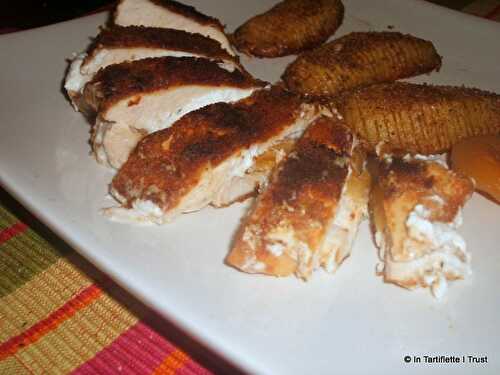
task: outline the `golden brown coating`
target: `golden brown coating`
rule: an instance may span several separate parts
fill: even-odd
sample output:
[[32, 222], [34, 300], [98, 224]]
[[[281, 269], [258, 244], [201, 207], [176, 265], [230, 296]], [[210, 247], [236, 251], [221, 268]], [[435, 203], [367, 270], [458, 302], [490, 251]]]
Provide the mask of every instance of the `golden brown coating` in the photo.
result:
[[[393, 228], [398, 222], [399, 215], [396, 211], [405, 211], [402, 216], [407, 217], [412, 208], [425, 196], [437, 195], [446, 201], [446, 205], [437, 210], [433, 210], [429, 219], [433, 221], [451, 222], [457, 214], [463, 203], [472, 193], [473, 185], [470, 179], [460, 174], [453, 173], [439, 163], [434, 162], [430, 163], [419, 160], [406, 160], [400, 157], [395, 157], [390, 164], [382, 162], [377, 179], [378, 187], [383, 191], [388, 225]], [[430, 207], [438, 207], [438, 202], [431, 200], [425, 204]], [[395, 240], [393, 245], [399, 248], [400, 242]], [[401, 205], [394, 203], [399, 200], [406, 201]]]
[[372, 189], [369, 207], [372, 227], [376, 243], [380, 250], [380, 256], [384, 264], [383, 274], [384, 280], [407, 288], [430, 287], [434, 295], [438, 297], [442, 294], [446, 286], [446, 281], [465, 277], [469, 271], [469, 258], [464, 241], [456, 231], [461, 222], [460, 210], [473, 193], [473, 183], [466, 177], [449, 170], [438, 156], [426, 159], [418, 156], [404, 156], [383, 157], [379, 162], [372, 165], [376, 179]]
[[93, 59], [94, 55], [102, 49], [133, 48], [140, 48], [161, 49], [186, 52], [195, 55], [205, 56], [213, 59], [238, 61], [237, 59], [222, 48], [219, 42], [200, 34], [192, 33], [181, 30], [154, 27], [134, 26], [112, 26], [101, 31], [90, 47], [88, 54], [84, 61], [83, 66]]
[[373, 150], [379, 142], [384, 142], [393, 149], [401, 149], [411, 153], [430, 154], [441, 153], [449, 150], [452, 145], [463, 138], [477, 135], [500, 134], [500, 95], [476, 89], [460, 87], [423, 85], [398, 82], [395, 83], [374, 85], [347, 93], [334, 100], [333, 104], [344, 118], [346, 122], [369, 146]]
[[344, 91], [376, 83], [388, 82], [429, 72], [441, 67], [441, 59], [431, 42], [410, 35], [406, 35], [396, 32], [354, 32], [301, 55], [286, 68], [283, 78], [288, 88], [296, 93], [318, 97], [337, 95]]
[[152, 201], [165, 212], [177, 206], [183, 197], [196, 186], [207, 169], [212, 169], [228, 158], [258, 142], [263, 142], [279, 134], [297, 119], [301, 110], [302, 101], [294, 95], [277, 88], [269, 90], [259, 90], [250, 97], [233, 104], [217, 103], [189, 113], [183, 117], [170, 128], [156, 132], [144, 138], [138, 145], [113, 180], [111, 188], [124, 198], [123, 204], [129, 208], [136, 199]]
[[452, 166], [454, 170], [470, 177], [475, 181], [475, 188], [500, 205], [500, 135], [496, 136], [479, 136], [464, 139], [453, 146], [450, 157]]
[[185, 57], [157, 57], [111, 65], [99, 71], [92, 80], [85, 86], [84, 93], [85, 100], [98, 112], [106, 111], [116, 103], [126, 98], [137, 95], [149, 93], [183, 85], [210, 86], [226, 86], [238, 88], [249, 88], [259, 86], [264, 86], [264, 82], [253, 79], [248, 73], [237, 70], [230, 72], [218, 66], [216, 62], [201, 58]]
[[265, 13], [255, 16], [236, 29], [231, 39], [238, 50], [244, 53], [260, 57], [275, 57], [293, 54], [319, 46], [335, 32], [342, 22], [344, 13], [344, 7], [340, 0], [284, 0]]
[[260, 273], [277, 276], [287, 276], [294, 273], [301, 277], [307, 278], [315, 266], [315, 258], [319, 266], [321, 246], [335, 214], [344, 185], [348, 176], [349, 163], [353, 142], [353, 138], [349, 130], [337, 119], [322, 117], [311, 124], [287, 157], [275, 170], [267, 188], [257, 199], [256, 203], [241, 227], [237, 235], [231, 251], [226, 260], [228, 264], [250, 273]]
[[202, 25], [208, 25], [213, 26], [223, 31], [224, 27], [223, 26], [218, 19], [206, 15], [200, 12], [194, 7], [176, 1], [170, 0], [150, 0], [155, 4], [166, 8], [170, 11], [191, 19]]

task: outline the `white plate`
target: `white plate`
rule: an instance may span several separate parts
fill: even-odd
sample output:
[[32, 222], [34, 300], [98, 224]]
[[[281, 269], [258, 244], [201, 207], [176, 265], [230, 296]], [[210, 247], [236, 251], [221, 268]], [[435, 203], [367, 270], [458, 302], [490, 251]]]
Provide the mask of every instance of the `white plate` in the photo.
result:
[[[35, 214], [86, 257], [136, 295], [215, 350], [251, 372], [279, 374], [368, 373], [422, 373], [431, 370], [452, 373], [500, 373], [500, 299], [500, 256], [499, 207], [476, 194], [465, 210], [463, 232], [473, 257], [473, 277], [469, 280], [452, 284], [446, 302], [436, 303], [426, 291], [409, 292], [383, 282], [375, 274], [376, 254], [365, 222], [357, 239], [353, 254], [333, 277], [321, 274], [308, 283], [293, 279], [279, 279], [246, 275], [223, 265], [231, 238], [246, 205], [238, 205], [222, 210], [206, 209], [201, 212], [184, 216], [175, 223], [161, 227], [137, 227], [109, 222], [99, 214], [99, 208], [112, 203], [104, 197], [112, 174], [96, 164], [89, 154], [89, 128], [80, 114], [74, 112], [61, 92], [61, 84], [66, 66], [65, 58], [83, 49], [105, 18], [104, 14], [34, 30], [0, 37], [0, 182]], [[500, 92], [500, 25], [414, 0], [369, 1], [345, 0], [346, 18], [337, 35], [354, 30], [386, 30], [388, 26], [432, 40], [444, 58], [442, 71], [417, 80], [444, 84], [469, 85]], [[273, 1], [236, 2], [229, 0], [191, 1], [200, 9], [221, 19], [232, 30], [249, 16], [268, 8]], [[472, 355], [488, 357], [488, 364], [405, 364], [404, 355]], [[242, 62], [260, 78], [276, 80], [290, 58], [250, 61], [245, 57]]]

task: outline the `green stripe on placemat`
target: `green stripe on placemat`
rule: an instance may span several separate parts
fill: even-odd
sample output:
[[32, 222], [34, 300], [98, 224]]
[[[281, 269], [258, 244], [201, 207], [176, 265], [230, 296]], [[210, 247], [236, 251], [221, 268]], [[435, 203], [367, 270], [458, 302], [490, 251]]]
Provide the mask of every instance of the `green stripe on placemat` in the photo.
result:
[[[31, 374], [35, 373], [64, 374], [71, 372], [78, 374], [98, 373], [149, 374], [166, 374], [205, 375], [209, 373], [189, 356], [150, 328], [131, 311], [114, 299], [91, 278], [70, 262], [71, 252], [57, 250], [34, 230], [29, 228], [15, 217], [0, 202], [0, 374]], [[44, 232], [43, 228], [24, 213], [31, 226]]]
[[[28, 229], [21, 235], [17, 235], [10, 239], [0, 244], [0, 298], [12, 292], [57, 261], [61, 255], [44, 240], [29, 229]], [[18, 222], [13, 216], [8, 213], [4, 207], [0, 206], [0, 230], [7, 230], [13, 226]]]

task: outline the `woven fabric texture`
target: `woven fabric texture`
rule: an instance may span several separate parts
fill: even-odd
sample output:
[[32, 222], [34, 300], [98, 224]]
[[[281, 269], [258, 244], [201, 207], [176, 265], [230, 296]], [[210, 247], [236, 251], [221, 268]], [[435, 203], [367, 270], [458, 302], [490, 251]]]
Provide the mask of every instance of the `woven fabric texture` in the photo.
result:
[[70, 259], [71, 254], [59, 251], [7, 210], [4, 206], [0, 206], [0, 374], [30, 374], [34, 373], [61, 374], [71, 373], [80, 374], [190, 374], [211, 374], [187, 354], [169, 342], [112, 297], [93, 279], [78, 269]]
[[[21, 221], [2, 205], [2, 196], [0, 193], [0, 374], [117, 374], [212, 374], [169, 340], [156, 327], [135, 313], [131, 308], [115, 298], [111, 292], [121, 289], [112, 284], [89, 266], [83, 271], [75, 260], [76, 254], [72, 251], [54, 245]], [[500, 22], [500, 0], [431, 0], [435, 3]], [[233, 372], [225, 366], [223, 372]]]

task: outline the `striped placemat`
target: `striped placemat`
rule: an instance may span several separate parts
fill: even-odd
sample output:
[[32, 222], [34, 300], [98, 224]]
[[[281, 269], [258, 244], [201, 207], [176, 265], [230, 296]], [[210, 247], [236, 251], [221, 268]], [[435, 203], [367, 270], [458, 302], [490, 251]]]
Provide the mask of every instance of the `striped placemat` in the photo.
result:
[[[0, 374], [64, 374], [68, 373], [85, 374], [190, 374], [233, 373], [238, 371], [221, 359], [217, 359], [182, 332], [156, 315], [129, 295], [71, 250], [16, 204], [0, 188]], [[431, 0], [435, 3], [494, 20], [500, 21], [500, 0]]]
[[102, 276], [92, 277], [75, 266], [75, 254], [70, 251], [57, 249], [0, 204], [0, 374], [44, 373], [49, 374], [115, 374], [119, 372], [125, 374], [211, 374], [183, 351], [168, 341], [110, 294], [109, 287], [113, 283]]

